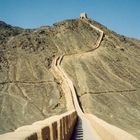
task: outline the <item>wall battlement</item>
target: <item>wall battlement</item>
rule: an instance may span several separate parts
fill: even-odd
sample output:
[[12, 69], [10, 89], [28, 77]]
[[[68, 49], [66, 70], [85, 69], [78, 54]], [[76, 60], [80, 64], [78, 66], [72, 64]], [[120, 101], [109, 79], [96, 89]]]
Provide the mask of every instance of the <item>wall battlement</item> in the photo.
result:
[[73, 129], [77, 120], [77, 115], [76, 111], [69, 111], [61, 115], [51, 117], [41, 121], [36, 122], [31, 125], [29, 125], [23, 126], [17, 129], [13, 132], [11, 132], [0, 135], [0, 140], [69, 140], [73, 131]]

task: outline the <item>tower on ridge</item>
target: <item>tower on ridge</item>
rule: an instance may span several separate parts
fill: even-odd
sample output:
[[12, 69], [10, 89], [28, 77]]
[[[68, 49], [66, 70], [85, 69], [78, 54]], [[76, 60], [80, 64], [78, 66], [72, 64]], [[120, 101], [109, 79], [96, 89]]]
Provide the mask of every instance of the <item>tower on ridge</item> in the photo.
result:
[[81, 19], [88, 18], [87, 15], [87, 13], [83, 12], [81, 14], [80, 12], [80, 17]]

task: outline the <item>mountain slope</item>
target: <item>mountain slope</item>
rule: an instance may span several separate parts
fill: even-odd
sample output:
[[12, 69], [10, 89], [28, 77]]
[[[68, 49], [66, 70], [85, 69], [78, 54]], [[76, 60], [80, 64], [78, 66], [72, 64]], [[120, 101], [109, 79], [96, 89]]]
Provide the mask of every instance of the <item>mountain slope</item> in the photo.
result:
[[[140, 47], [135, 44], [135, 40], [131, 40], [128, 38], [120, 36], [102, 27], [106, 35], [103, 40], [100, 47], [92, 53], [85, 55], [66, 56], [63, 62], [63, 67], [72, 79], [78, 94], [82, 107], [85, 112], [94, 114], [95, 115], [109, 123], [114, 125], [132, 134], [139, 138], [140, 138], [140, 131], [139, 133], [140, 125], [140, 103], [139, 105], [140, 97], [140, 60]], [[100, 27], [102, 25], [97, 25], [90, 21], [96, 26]]]
[[[79, 19], [68, 20], [62, 21], [51, 26], [46, 26], [35, 29], [23, 29], [10, 26], [7, 29], [5, 22], [0, 33], [5, 37], [0, 44], [0, 111], [0, 124], [1, 122], [0, 131], [2, 133], [13, 130], [18, 127], [26, 124], [30, 124], [35, 121], [51, 116], [55, 114], [59, 114], [66, 111], [65, 94], [61, 88], [61, 83], [55, 79], [53, 75], [50, 71], [51, 63], [54, 57], [61, 54], [68, 53], [83, 52], [91, 49], [100, 36], [99, 32], [90, 27], [88, 24]], [[140, 88], [139, 84], [140, 78], [140, 49], [139, 44], [140, 42], [117, 34], [109, 30], [105, 27], [94, 21], [90, 20], [88, 21], [104, 31], [105, 35], [100, 47], [89, 55], [76, 55], [66, 56], [62, 62], [64, 70], [65, 70], [73, 82], [76, 89], [82, 107], [85, 112], [92, 113], [104, 120], [134, 135], [139, 138], [140, 137], [139, 126], [140, 111], [139, 107], [140, 93], [139, 95]], [[12, 29], [12, 34], [8, 34]]]
[[[20, 126], [27, 124], [30, 124], [38, 120], [51, 116], [55, 114], [60, 114], [66, 111], [65, 101], [64, 94], [61, 88], [59, 81], [58, 82], [50, 71], [51, 63], [55, 55], [61, 54], [65, 52], [70, 52], [80, 50], [84, 50], [88, 49], [91, 43], [97, 38], [99, 33], [95, 31], [87, 25], [78, 19], [74, 20], [63, 21], [54, 25], [50, 27], [48, 26], [32, 30], [28, 29], [21, 29], [19, 34], [9, 36], [8, 32], [16, 32], [17, 28], [12, 27], [8, 25], [4, 25], [1, 30], [3, 30], [6, 32], [1, 32], [6, 38], [0, 45], [0, 59], [1, 57], [0, 64], [0, 114], [0, 122], [1, 124], [0, 129], [0, 133], [4, 133], [15, 129]], [[87, 48], [84, 45], [88, 44]], [[83, 40], [83, 43], [80, 41]]]

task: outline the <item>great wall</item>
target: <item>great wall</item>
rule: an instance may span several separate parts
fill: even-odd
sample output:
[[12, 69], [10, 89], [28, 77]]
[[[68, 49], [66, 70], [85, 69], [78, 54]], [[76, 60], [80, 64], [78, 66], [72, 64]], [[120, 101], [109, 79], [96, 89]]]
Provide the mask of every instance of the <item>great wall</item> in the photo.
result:
[[70, 139], [74, 129], [75, 125], [78, 125], [76, 120], [80, 120], [82, 124], [83, 134], [80, 139], [89, 140], [124, 140], [124, 139], [131, 140], [136, 140], [136, 138], [124, 131], [120, 129], [110, 125], [91, 114], [87, 114], [81, 110], [80, 106], [78, 102], [76, 93], [72, 82], [65, 72], [61, 67], [61, 64], [65, 56], [74, 55], [86, 54], [93, 53], [93, 51], [97, 49], [100, 45], [104, 36], [104, 32], [98, 28], [88, 22], [87, 15], [88, 14], [82, 13], [80, 16], [81, 20], [93, 28], [99, 31], [100, 32], [100, 36], [96, 43], [96, 45], [92, 47], [92, 49], [85, 52], [74, 53], [68, 54], [63, 54], [60, 56], [56, 56], [53, 61], [50, 69], [53, 74], [57, 80], [61, 81], [61, 86], [65, 95], [67, 105], [67, 112], [63, 114], [55, 116], [53, 116], [44, 120], [36, 122], [31, 125], [24, 126], [17, 129], [15, 131], [0, 135], [0, 140], [68, 140]]

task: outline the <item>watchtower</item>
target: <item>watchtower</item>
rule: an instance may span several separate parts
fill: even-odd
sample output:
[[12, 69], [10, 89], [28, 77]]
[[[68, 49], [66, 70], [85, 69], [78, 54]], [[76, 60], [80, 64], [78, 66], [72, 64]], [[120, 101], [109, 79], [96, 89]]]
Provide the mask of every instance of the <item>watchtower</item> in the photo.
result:
[[88, 18], [86, 13], [82, 12], [84, 13], [80, 13], [80, 17], [81, 19]]

